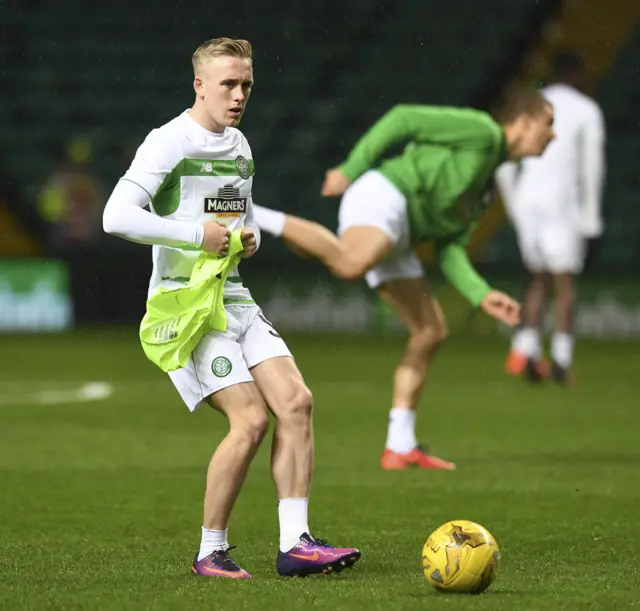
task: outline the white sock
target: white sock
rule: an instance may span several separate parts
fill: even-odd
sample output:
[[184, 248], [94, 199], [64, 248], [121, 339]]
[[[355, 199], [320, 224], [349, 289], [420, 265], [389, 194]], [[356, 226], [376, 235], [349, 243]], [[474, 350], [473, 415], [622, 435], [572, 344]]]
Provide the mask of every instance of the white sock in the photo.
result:
[[531, 327], [524, 327], [515, 332], [512, 341], [512, 349], [525, 355], [528, 357], [536, 359], [540, 357], [542, 352], [541, 348], [540, 335], [538, 329]]
[[389, 423], [386, 447], [396, 453], [407, 453], [416, 448], [418, 444], [415, 435], [415, 427], [416, 413], [413, 409], [395, 407], [390, 410]]
[[279, 500], [278, 509], [280, 532], [280, 551], [286, 552], [293, 548], [298, 542], [302, 534], [306, 533], [310, 534], [308, 523], [308, 498], [284, 498]]
[[551, 349], [552, 359], [559, 365], [564, 368], [570, 367], [572, 363], [572, 359], [574, 343], [574, 339], [571, 334], [564, 332], [557, 332], [553, 334]]
[[285, 213], [253, 204], [253, 211], [255, 222], [261, 230], [271, 234], [276, 237], [280, 237], [284, 229], [286, 218]]
[[223, 530], [212, 530], [202, 527], [202, 536], [200, 549], [198, 557], [198, 562], [216, 550], [224, 550], [228, 549], [227, 534], [227, 529]]

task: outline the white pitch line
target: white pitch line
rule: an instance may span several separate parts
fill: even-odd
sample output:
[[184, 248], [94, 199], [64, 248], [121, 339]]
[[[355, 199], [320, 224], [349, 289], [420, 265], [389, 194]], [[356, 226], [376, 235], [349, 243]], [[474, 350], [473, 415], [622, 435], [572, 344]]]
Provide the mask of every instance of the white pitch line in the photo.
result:
[[53, 405], [57, 404], [86, 402], [104, 400], [110, 397], [113, 393], [113, 387], [110, 383], [102, 381], [80, 383], [79, 387], [66, 390], [42, 390], [35, 392], [24, 392], [24, 390], [7, 393], [0, 392], [0, 406], [7, 405]]

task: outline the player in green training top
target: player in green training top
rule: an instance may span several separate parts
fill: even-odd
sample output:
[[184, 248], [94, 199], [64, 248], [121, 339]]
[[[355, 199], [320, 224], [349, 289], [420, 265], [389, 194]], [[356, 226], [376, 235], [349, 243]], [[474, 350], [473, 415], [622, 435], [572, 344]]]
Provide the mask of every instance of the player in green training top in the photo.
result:
[[[364, 277], [404, 323], [409, 333], [405, 353], [395, 372], [393, 400], [386, 447], [382, 457], [382, 468], [400, 469], [415, 465], [423, 468], [452, 469], [455, 465], [426, 453], [415, 438], [415, 412], [427, 374], [428, 364], [448, 331], [438, 302], [431, 294], [420, 262], [411, 248], [420, 243], [433, 242], [443, 275], [473, 304], [511, 327], [519, 322], [519, 305], [505, 294], [494, 290], [471, 266], [464, 247], [478, 219], [492, 199], [494, 170], [505, 160], [541, 155], [553, 137], [553, 107], [536, 91], [511, 91], [506, 95], [494, 120], [489, 114], [471, 109], [410, 105], [399, 105], [391, 109], [362, 137], [343, 164], [327, 172], [321, 194], [328, 196], [341, 196], [338, 237], [319, 224], [255, 205], [255, 222], [264, 231], [280, 237], [294, 250], [320, 259], [336, 276], [350, 281]], [[408, 144], [401, 155], [380, 161], [393, 145]]]

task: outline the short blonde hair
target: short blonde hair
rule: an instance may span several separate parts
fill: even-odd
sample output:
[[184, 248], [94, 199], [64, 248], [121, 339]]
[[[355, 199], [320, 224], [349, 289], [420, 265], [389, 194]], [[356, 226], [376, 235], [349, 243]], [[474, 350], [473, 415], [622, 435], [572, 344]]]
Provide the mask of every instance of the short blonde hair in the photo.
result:
[[252, 46], [247, 40], [239, 39], [232, 39], [223, 37], [208, 40], [199, 46], [194, 53], [192, 57], [192, 62], [194, 74], [197, 74], [204, 60], [207, 59], [220, 56], [229, 56], [252, 60]]

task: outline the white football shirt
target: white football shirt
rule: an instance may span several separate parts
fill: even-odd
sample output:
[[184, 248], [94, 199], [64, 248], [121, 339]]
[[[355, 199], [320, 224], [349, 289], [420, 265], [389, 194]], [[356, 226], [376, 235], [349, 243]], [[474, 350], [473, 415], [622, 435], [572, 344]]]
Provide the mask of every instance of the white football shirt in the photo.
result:
[[[151, 131], [138, 149], [131, 165], [121, 180], [136, 184], [148, 194], [151, 212], [165, 219], [194, 224], [214, 220], [233, 230], [247, 226], [256, 227], [250, 222], [252, 215], [252, 185], [255, 168], [250, 147], [244, 135], [237, 129], [228, 127], [221, 133], [210, 132], [201, 126], [186, 111], [166, 124]], [[182, 248], [153, 244], [153, 268], [149, 289], [150, 295], [160, 286], [172, 288], [188, 281], [200, 249], [187, 243]], [[252, 303], [249, 290], [243, 285], [236, 268], [229, 276], [224, 293], [226, 303]]]

